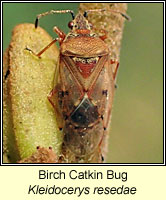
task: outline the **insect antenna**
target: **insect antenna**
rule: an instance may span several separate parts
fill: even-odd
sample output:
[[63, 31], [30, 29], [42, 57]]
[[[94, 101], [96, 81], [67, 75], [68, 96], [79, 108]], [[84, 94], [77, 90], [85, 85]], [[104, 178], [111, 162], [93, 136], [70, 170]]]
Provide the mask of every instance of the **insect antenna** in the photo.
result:
[[126, 20], [131, 21], [131, 18], [127, 15], [126, 14], [119, 11], [117, 11], [109, 9], [90, 9], [92, 10], [88, 10], [84, 12], [83, 16], [86, 18], [87, 18], [89, 12], [101, 12], [108, 11], [114, 13], [119, 14], [126, 19]]
[[52, 10], [44, 13], [40, 13], [42, 14], [37, 15], [35, 22], [35, 28], [37, 28], [39, 23], [39, 19], [42, 17], [46, 16], [47, 15], [59, 13], [70, 13], [72, 15], [72, 19], [76, 18], [75, 17], [74, 12], [73, 10]]

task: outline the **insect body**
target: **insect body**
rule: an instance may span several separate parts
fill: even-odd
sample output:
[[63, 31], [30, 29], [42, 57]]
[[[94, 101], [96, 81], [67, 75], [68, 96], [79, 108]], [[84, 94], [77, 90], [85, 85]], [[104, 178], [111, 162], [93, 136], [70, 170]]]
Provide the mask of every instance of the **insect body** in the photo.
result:
[[[38, 16], [35, 25], [37, 28], [38, 19], [43, 16], [49, 14], [69, 12], [72, 14], [73, 19], [69, 24], [70, 32], [66, 35], [56, 27], [54, 29], [59, 36], [60, 37], [56, 39], [49, 45], [36, 55], [39, 56], [56, 41], [59, 41], [60, 45], [60, 58], [58, 67], [55, 74], [55, 86], [48, 97], [55, 110], [55, 112], [58, 117], [58, 125], [61, 131], [63, 129], [64, 136], [63, 149], [66, 149], [74, 154], [77, 159], [81, 159], [88, 155], [92, 155], [98, 151], [102, 161], [102, 153], [101, 146], [104, 138], [107, 133], [107, 129], [109, 124], [114, 93], [116, 72], [118, 67], [118, 63], [111, 60], [109, 56], [110, 53], [107, 45], [104, 41], [104, 37], [94, 33], [91, 25], [86, 18], [87, 12], [83, 14], [79, 13], [74, 17], [73, 11], [67, 10], [65, 11], [52, 11], [39, 15]], [[116, 63], [116, 69], [114, 74], [113, 72], [111, 63]]]

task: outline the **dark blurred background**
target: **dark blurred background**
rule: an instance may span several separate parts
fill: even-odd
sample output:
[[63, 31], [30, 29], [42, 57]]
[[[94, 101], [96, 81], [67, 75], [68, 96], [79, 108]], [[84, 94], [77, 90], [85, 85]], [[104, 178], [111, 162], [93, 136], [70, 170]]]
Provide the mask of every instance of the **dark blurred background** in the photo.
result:
[[[117, 81], [118, 87], [115, 97], [114, 102], [110, 136], [108, 157], [107, 162], [116, 163], [163, 163], [163, 3], [129, 3], [127, 13], [131, 16], [132, 20], [131, 22], [126, 22], [122, 44], [120, 62], [120, 68]], [[3, 49], [6, 50], [11, 38], [11, 32], [15, 25], [23, 23], [33, 23], [37, 14], [53, 9], [71, 9], [76, 11], [80, 3], [3, 3]], [[69, 14], [59, 14], [52, 16], [47, 16], [40, 21], [40, 26], [49, 32], [52, 37], [56, 37], [51, 28], [56, 25], [67, 33], [68, 29], [67, 23], [72, 19]]]

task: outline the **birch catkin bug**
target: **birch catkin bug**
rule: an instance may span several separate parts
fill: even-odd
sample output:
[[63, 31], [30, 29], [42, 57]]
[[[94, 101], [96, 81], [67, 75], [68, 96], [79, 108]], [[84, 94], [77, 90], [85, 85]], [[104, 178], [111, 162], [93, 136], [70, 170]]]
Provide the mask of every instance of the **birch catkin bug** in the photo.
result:
[[[79, 13], [75, 16], [73, 10], [50, 11], [37, 16], [35, 24], [35, 28], [37, 28], [39, 19], [49, 14], [62, 13], [71, 13], [72, 17], [72, 21], [68, 25], [71, 30], [67, 35], [55, 26], [54, 30], [59, 37], [55, 39], [47, 46], [36, 55], [39, 57], [54, 43], [58, 41], [60, 45], [60, 59], [58, 68], [56, 68], [55, 79], [55, 85], [48, 98], [54, 109], [57, 116], [59, 129], [63, 131], [64, 135], [64, 139], [63, 146], [74, 154], [76, 157], [81, 159], [87, 155], [91, 155], [98, 151], [102, 162], [104, 159], [101, 150], [102, 141], [106, 134], [110, 119], [115, 86], [115, 80], [119, 63], [110, 59], [110, 51], [107, 45], [104, 41], [107, 35], [99, 36], [93, 31], [92, 25], [88, 22], [87, 18], [88, 12], [100, 12], [107, 11], [104, 9], [98, 9], [96, 10], [89, 10], [84, 12], [83, 14]], [[117, 11], [113, 11], [109, 10], [109, 12], [113, 12], [119, 14], [128, 19], [126, 15]], [[116, 64], [116, 69], [114, 73], [111, 64]]]

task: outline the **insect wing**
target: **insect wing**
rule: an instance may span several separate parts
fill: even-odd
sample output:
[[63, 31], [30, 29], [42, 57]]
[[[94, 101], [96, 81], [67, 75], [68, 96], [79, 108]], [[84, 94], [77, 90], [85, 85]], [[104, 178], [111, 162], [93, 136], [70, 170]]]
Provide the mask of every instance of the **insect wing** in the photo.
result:
[[103, 121], [103, 128], [106, 129], [107, 129], [111, 113], [112, 103], [113, 103], [114, 89], [114, 81], [113, 76], [112, 67], [108, 58], [106, 62], [105, 62], [103, 67], [97, 79], [93, 88], [92, 89], [90, 98], [91, 98], [96, 105], [98, 109], [98, 111]]

